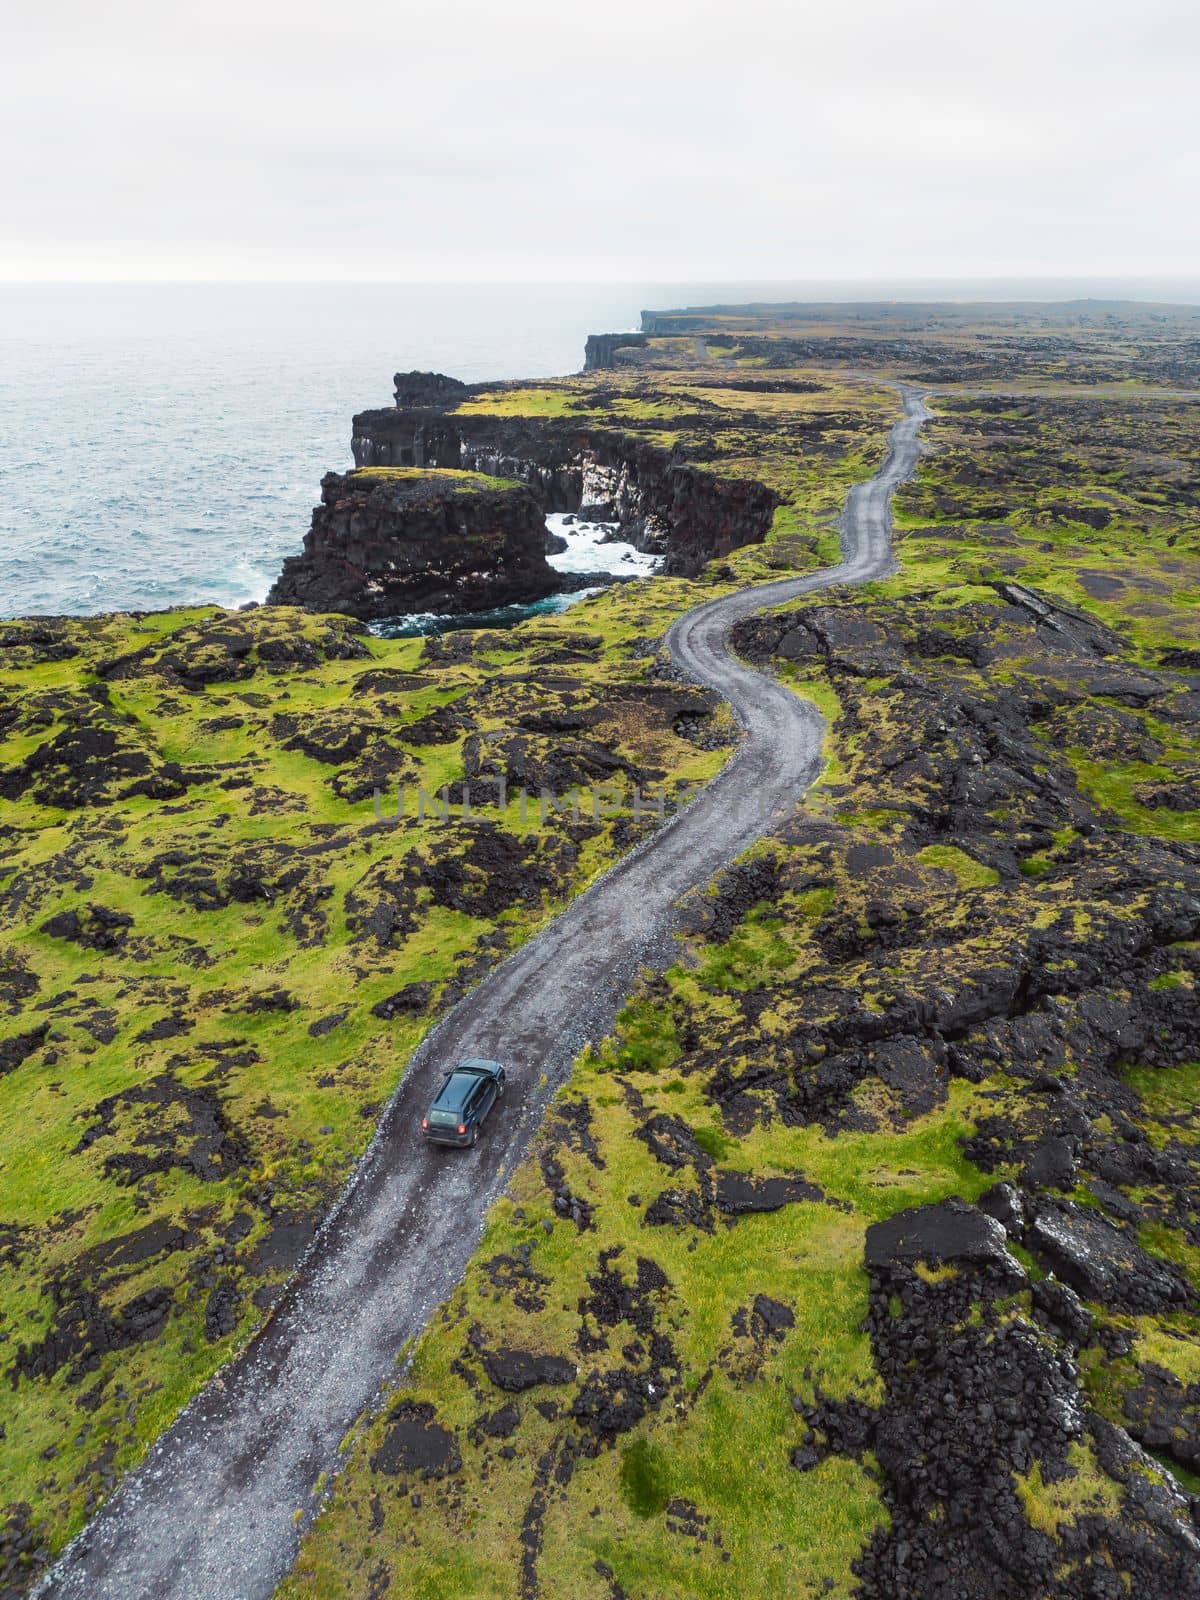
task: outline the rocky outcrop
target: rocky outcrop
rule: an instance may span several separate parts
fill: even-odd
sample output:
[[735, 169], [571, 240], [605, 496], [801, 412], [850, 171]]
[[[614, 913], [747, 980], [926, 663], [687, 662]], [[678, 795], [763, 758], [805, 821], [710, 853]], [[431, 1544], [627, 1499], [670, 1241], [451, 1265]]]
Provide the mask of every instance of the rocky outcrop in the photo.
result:
[[565, 1358], [547, 1354], [538, 1354], [517, 1349], [504, 1348], [483, 1353], [482, 1360], [487, 1376], [494, 1385], [508, 1392], [520, 1392], [543, 1384], [558, 1385], [574, 1382], [578, 1372], [575, 1363]]
[[590, 334], [586, 340], [584, 370], [588, 371], [614, 368], [618, 363], [617, 352], [622, 349], [646, 347], [648, 340], [644, 333]]
[[315, 508], [302, 555], [287, 559], [267, 603], [299, 605], [311, 610], [341, 611], [366, 620], [423, 611], [455, 614], [539, 599], [563, 589], [564, 581], [545, 561], [545, 516], [529, 490], [474, 474], [380, 469], [328, 474], [322, 481], [322, 503]]
[[394, 374], [394, 393], [397, 407], [437, 410], [460, 403], [471, 394], [470, 386], [459, 380], [444, 374], [417, 370]]
[[[472, 470], [523, 481], [548, 511], [572, 511], [586, 506], [594, 516], [619, 523], [620, 535], [644, 552], [663, 555], [666, 573], [693, 577], [706, 563], [746, 544], [760, 542], [767, 536], [779, 496], [754, 480], [718, 476], [691, 464], [679, 453], [583, 419], [522, 417], [456, 411], [455, 407], [413, 403], [407, 398], [413, 391], [398, 377], [397, 392], [405, 401], [394, 409], [369, 411], [354, 417], [352, 447], [357, 466], [423, 467]], [[424, 402], [432, 392], [425, 386], [418, 391]]]
[[[1199, 1545], [1189, 1521], [1187, 1499], [1124, 1434], [1089, 1410], [1078, 1386], [1079, 1367], [1067, 1350], [1057, 1348], [1012, 1303], [1027, 1278], [1005, 1247], [1003, 1230], [991, 1218], [953, 1198], [896, 1215], [868, 1229], [869, 1312], [865, 1321], [882, 1386], [883, 1402], [873, 1408], [856, 1397], [796, 1404], [808, 1432], [791, 1458], [797, 1471], [811, 1472], [831, 1455], [876, 1460], [887, 1514], [854, 1564], [859, 1600], [1019, 1600], [1035, 1595], [1057, 1600], [1078, 1597], [1196, 1595]], [[1105, 1475], [1109, 1499], [1093, 1491], [1075, 1518], [1064, 1509], [1081, 1467], [1093, 1452]]]

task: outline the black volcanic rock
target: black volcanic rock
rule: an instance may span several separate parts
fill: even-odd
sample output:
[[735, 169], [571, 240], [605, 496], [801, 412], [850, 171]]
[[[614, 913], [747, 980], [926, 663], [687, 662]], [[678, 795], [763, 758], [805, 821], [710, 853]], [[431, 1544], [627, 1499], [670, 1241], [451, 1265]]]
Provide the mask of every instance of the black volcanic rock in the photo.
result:
[[413, 370], [394, 374], [394, 390], [397, 406], [405, 407], [438, 409], [459, 404], [470, 392], [469, 386], [457, 379], [443, 374], [427, 371]]
[[509, 1347], [483, 1353], [483, 1364], [488, 1377], [493, 1384], [508, 1392], [519, 1392], [544, 1384], [563, 1384], [573, 1382], [578, 1374], [575, 1364], [563, 1357], [534, 1353]]
[[867, 1228], [865, 1258], [869, 1269], [884, 1270], [900, 1263], [924, 1262], [934, 1266], [959, 1263], [998, 1268], [1002, 1274], [1017, 1272], [1016, 1263], [1007, 1253], [1006, 1237], [1000, 1224], [992, 1217], [954, 1197], [946, 1201], [901, 1211]]
[[427, 1403], [402, 1400], [391, 1412], [382, 1443], [371, 1457], [373, 1471], [388, 1476], [416, 1474], [422, 1482], [441, 1478], [460, 1471], [462, 1463], [460, 1450], [455, 1432], [437, 1423], [435, 1407]]
[[717, 476], [685, 458], [679, 451], [584, 417], [534, 417], [457, 409], [463, 395], [452, 389], [439, 401], [434, 375], [416, 374], [397, 380], [397, 407], [359, 413], [353, 420], [352, 451], [359, 467], [416, 467], [472, 470], [525, 481], [547, 511], [577, 511], [583, 503], [605, 506], [605, 518], [618, 524], [620, 537], [645, 553], [663, 554], [666, 574], [694, 577], [710, 561], [767, 537], [780, 497], [773, 489], [751, 478]]
[[1068, 1201], [1044, 1205], [1033, 1221], [1030, 1238], [1034, 1252], [1046, 1260], [1058, 1276], [1089, 1301], [1136, 1311], [1151, 1311], [1186, 1305], [1191, 1297], [1187, 1283], [1171, 1264], [1148, 1255], [1132, 1235], [1097, 1213]]
[[622, 349], [646, 347], [648, 340], [644, 333], [591, 334], [586, 339], [584, 371], [614, 368], [618, 363], [617, 352]]
[[461, 613], [540, 599], [566, 586], [545, 559], [546, 531], [543, 512], [528, 489], [474, 473], [375, 468], [325, 476], [302, 554], [287, 559], [266, 603], [299, 605], [311, 610], [345, 612], [365, 620], [415, 612]]

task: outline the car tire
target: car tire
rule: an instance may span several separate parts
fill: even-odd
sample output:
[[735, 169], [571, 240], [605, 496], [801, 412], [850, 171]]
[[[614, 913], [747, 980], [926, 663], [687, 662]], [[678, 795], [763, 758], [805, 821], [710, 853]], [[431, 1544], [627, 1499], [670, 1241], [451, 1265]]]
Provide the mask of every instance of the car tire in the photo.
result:
[[477, 1143], [479, 1132], [478, 1126], [474, 1126], [472, 1129], [470, 1141], [470, 1146], [472, 1147]]
[[506, 1080], [503, 1076], [498, 1079], [497, 1099], [505, 1094]]

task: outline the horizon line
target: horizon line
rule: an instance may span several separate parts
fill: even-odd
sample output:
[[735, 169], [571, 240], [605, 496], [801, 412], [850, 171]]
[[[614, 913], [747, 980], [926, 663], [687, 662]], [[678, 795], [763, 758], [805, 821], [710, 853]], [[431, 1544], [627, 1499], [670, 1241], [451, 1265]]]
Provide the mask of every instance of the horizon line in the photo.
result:
[[1156, 273], [1145, 271], [1119, 273], [1026, 271], [1009, 273], [955, 273], [833, 274], [794, 277], [770, 275], [705, 277], [682, 274], [667, 276], [631, 276], [625, 274], [584, 278], [558, 276], [529, 277], [495, 276], [441, 276], [435, 277], [230, 275], [194, 276], [0, 277], [0, 288], [281, 287], [402, 287], [406, 288], [509, 287], [615, 288], [695, 285], [710, 286], [764, 286], [926, 284], [1123, 283], [1190, 284], [1200, 288], [1200, 274]]

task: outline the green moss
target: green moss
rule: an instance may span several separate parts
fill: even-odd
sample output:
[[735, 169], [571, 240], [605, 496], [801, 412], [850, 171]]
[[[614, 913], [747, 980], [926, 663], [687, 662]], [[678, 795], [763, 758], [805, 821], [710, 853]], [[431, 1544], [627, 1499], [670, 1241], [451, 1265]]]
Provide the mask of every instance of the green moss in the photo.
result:
[[621, 1451], [619, 1479], [624, 1500], [637, 1517], [645, 1519], [658, 1515], [664, 1510], [670, 1497], [670, 1458], [662, 1446], [645, 1437], [640, 1437]]
[[1169, 768], [1136, 762], [1122, 764], [1097, 761], [1082, 751], [1073, 748], [1066, 753], [1075, 770], [1081, 789], [1132, 832], [1191, 842], [1200, 842], [1200, 811], [1174, 811], [1164, 808], [1151, 808], [1138, 801], [1137, 792], [1144, 784], [1170, 781], [1174, 775]]
[[726, 943], [707, 951], [699, 969], [700, 982], [714, 989], [742, 990], [762, 987], [772, 976], [791, 966], [792, 956], [788, 944], [781, 936], [782, 920], [771, 914], [771, 908], [764, 906], [752, 911]]
[[497, 477], [473, 471], [447, 468], [427, 468], [384, 466], [355, 468], [346, 476], [353, 483], [391, 483], [414, 486], [423, 483], [455, 493], [472, 493], [503, 490], [528, 487], [519, 480]]
[[1151, 980], [1148, 986], [1152, 991], [1160, 991], [1181, 988], [1192, 988], [1194, 982], [1192, 972], [1181, 969], [1176, 969]]
[[918, 858], [928, 866], [952, 873], [962, 889], [990, 887], [999, 882], [999, 872], [973, 859], [957, 847], [932, 845], [918, 851]]
[[1123, 1066], [1122, 1077], [1138, 1094], [1147, 1117], [1169, 1128], [1173, 1136], [1181, 1136], [1189, 1125], [1195, 1126], [1200, 1120], [1200, 1062], [1183, 1062], [1175, 1067]]
[[1033, 1528], [1057, 1538], [1063, 1529], [1089, 1515], [1114, 1517], [1120, 1514], [1122, 1499], [1121, 1488], [1099, 1468], [1090, 1446], [1073, 1442], [1068, 1453], [1070, 1471], [1063, 1477], [1050, 1481], [1046, 1480], [1039, 1465], [1035, 1464], [1028, 1474], [1015, 1476], [1014, 1481], [1028, 1519]]
[[717, 1126], [701, 1126], [692, 1130], [697, 1145], [715, 1160], [719, 1161], [724, 1159], [734, 1147], [733, 1143]]
[[514, 385], [472, 397], [455, 408], [456, 415], [482, 414], [518, 417], [558, 417], [590, 414], [590, 409], [580, 392], [567, 386], [531, 385]]
[[1041, 1281], [1046, 1275], [1044, 1271], [1038, 1264], [1030, 1252], [1017, 1242], [1009, 1240], [1006, 1246], [1007, 1250], [1020, 1262], [1031, 1282], [1035, 1283]]
[[672, 1065], [681, 1053], [674, 1019], [671, 1013], [656, 1002], [646, 999], [637, 1000], [626, 1006], [617, 1019], [630, 1057], [643, 1069], [660, 1071]]
[[1200, 1474], [1182, 1465], [1173, 1459], [1157, 1451], [1149, 1450], [1148, 1452], [1163, 1468], [1166, 1473], [1172, 1478], [1190, 1495], [1200, 1495]]

